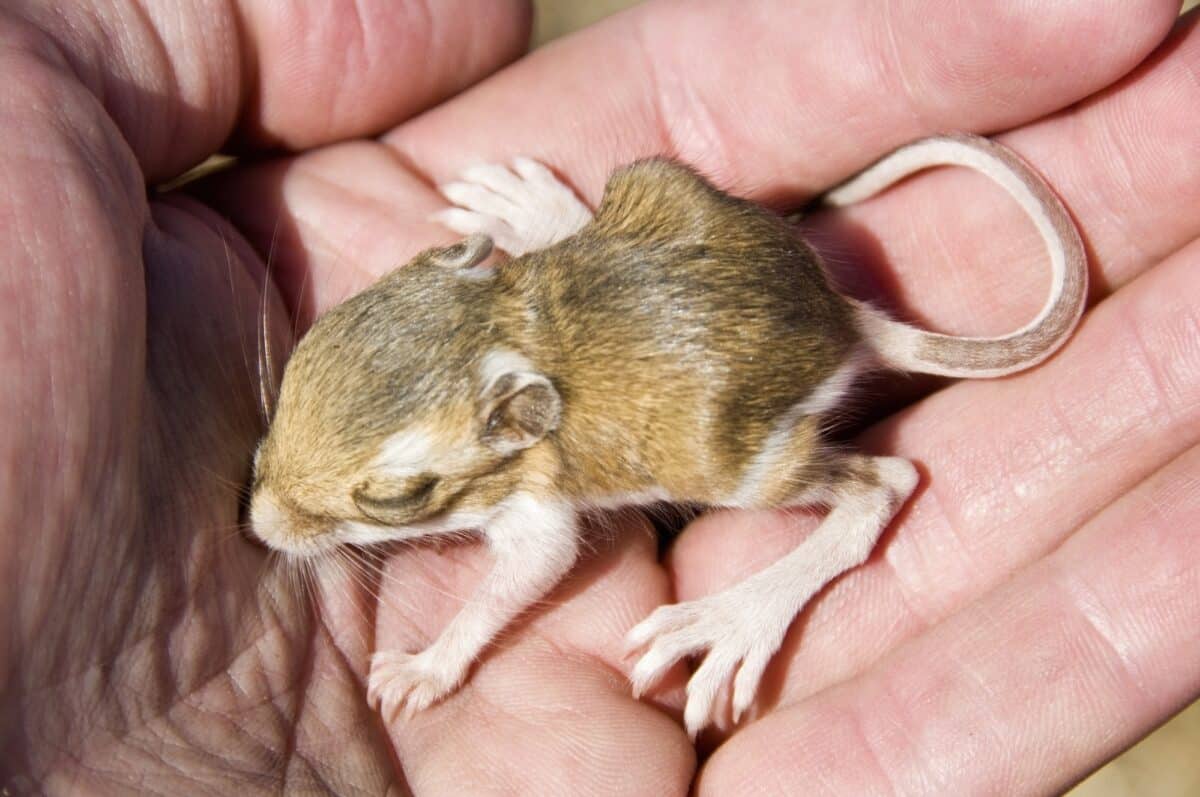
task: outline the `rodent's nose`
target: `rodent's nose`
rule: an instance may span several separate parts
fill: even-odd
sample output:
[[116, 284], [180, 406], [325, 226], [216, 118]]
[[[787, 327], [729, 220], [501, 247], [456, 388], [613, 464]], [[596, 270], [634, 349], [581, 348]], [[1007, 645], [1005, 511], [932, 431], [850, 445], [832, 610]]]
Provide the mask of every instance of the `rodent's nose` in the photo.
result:
[[283, 511], [268, 490], [261, 488], [255, 491], [251, 499], [250, 512], [250, 527], [253, 534], [257, 539], [272, 548], [282, 548], [287, 528], [287, 519]]
[[249, 515], [251, 534], [270, 548], [293, 556], [308, 557], [319, 555], [335, 542], [332, 535], [327, 534], [326, 530], [307, 518], [303, 512], [295, 510], [282, 501], [269, 488], [261, 487], [251, 496]]

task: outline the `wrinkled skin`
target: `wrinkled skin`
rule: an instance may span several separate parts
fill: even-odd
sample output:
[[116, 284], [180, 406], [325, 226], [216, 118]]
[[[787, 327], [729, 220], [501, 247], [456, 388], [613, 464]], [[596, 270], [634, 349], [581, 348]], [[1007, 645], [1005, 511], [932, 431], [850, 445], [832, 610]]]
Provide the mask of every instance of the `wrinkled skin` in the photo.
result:
[[[947, 3], [651, 3], [530, 56], [447, 101], [521, 52], [529, 18], [521, 2], [376, 2], [304, 4], [181, 1], [168, 16], [130, 2], [89, 0], [52, 12], [22, 1], [0, 11], [0, 293], [3, 297], [0, 469], [0, 748], [9, 791], [226, 794], [309, 790], [342, 793], [683, 793], [694, 780], [699, 793], [1036, 793], [1060, 790], [1141, 736], [1200, 693], [1200, 488], [1200, 150], [1200, 30], [1166, 0], [1139, 0]], [[924, 485], [868, 564], [830, 587], [797, 623], [765, 685], [756, 719], [693, 750], [678, 723], [681, 673], [648, 704], [630, 699], [618, 640], [658, 603], [705, 594], [776, 558], [812, 525], [808, 518], [723, 513], [693, 522], [661, 566], [645, 524], [634, 516], [608, 524], [573, 577], [487, 654], [462, 692], [417, 718], [385, 727], [363, 702], [366, 657], [373, 643], [418, 648], [435, 635], [488, 565], [474, 544], [402, 551], [387, 562], [379, 608], [346, 567], [323, 570], [318, 600], [238, 533], [239, 493], [259, 433], [255, 347], [268, 250], [273, 284], [266, 301], [276, 347], [318, 312], [447, 234], [425, 220], [440, 203], [429, 186], [469, 164], [524, 153], [550, 162], [594, 202], [610, 167], [653, 152], [679, 155], [734, 192], [789, 208], [903, 141], [944, 129], [996, 132], [1044, 173], [1076, 215], [1092, 253], [1094, 304], [1076, 338], [1047, 365], [1012, 379], [951, 385], [899, 384], [912, 405], [865, 430], [860, 444], [920, 462]], [[1045, 288], [1037, 237], [992, 188], [964, 173], [924, 175], [850, 213], [808, 221], [848, 283], [930, 325], [965, 333], [997, 332], [1028, 318]], [[243, 165], [180, 196], [144, 193], [229, 142], [246, 154], [283, 148], [300, 154]]]

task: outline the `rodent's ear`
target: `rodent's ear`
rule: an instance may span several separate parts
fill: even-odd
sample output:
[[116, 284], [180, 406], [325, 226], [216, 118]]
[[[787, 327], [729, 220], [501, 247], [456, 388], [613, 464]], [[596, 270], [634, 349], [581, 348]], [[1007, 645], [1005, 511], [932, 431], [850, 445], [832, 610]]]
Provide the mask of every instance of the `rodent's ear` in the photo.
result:
[[492, 381], [482, 396], [481, 416], [483, 421], [482, 442], [501, 454], [510, 454], [530, 447], [557, 428], [561, 417], [561, 399], [553, 384], [543, 375], [533, 372], [516, 371], [504, 373]]
[[455, 269], [467, 269], [476, 266], [488, 257], [493, 248], [493, 242], [490, 236], [479, 233], [475, 233], [448, 247], [433, 250], [430, 256], [430, 261], [441, 267]]

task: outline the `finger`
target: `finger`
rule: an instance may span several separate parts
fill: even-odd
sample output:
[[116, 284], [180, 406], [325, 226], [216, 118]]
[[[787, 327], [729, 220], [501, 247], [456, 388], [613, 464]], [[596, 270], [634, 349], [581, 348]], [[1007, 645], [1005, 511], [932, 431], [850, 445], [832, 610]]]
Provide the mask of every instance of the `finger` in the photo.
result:
[[267, 2], [246, 3], [242, 13], [253, 38], [260, 66], [242, 118], [242, 133], [256, 143], [279, 143], [296, 150], [326, 142], [375, 133], [458, 92], [522, 54], [526, 48], [532, 16], [529, 0], [480, 3], [472, 1], [391, 2], [306, 4], [304, 15], [291, 6]]
[[267, 260], [269, 269], [292, 311], [300, 332], [317, 313], [353, 295], [425, 248], [452, 242], [455, 234], [430, 219], [433, 213], [446, 207], [444, 198], [379, 143], [363, 141], [323, 147], [303, 155], [221, 173], [188, 188], [229, 218]]
[[[682, 793], [694, 769], [694, 753], [676, 721], [654, 706], [632, 700], [626, 675], [630, 663], [622, 658], [619, 643], [627, 629], [667, 597], [665, 576], [656, 563], [654, 541], [644, 521], [623, 523], [584, 556], [570, 578], [503, 632], [476, 663], [463, 687], [440, 703], [388, 728], [413, 790], [419, 793], [473, 793], [497, 789], [521, 794], [610, 793]], [[467, 600], [489, 565], [482, 550], [454, 546], [437, 553], [416, 548], [394, 556], [382, 586], [377, 645], [423, 649]], [[677, 714], [681, 702], [678, 688], [671, 702]]]
[[[951, 179], [920, 178], [924, 191], [893, 190], [911, 204], [901, 211], [887, 198], [830, 229], [827, 218], [810, 232], [844, 282], [853, 285], [874, 274], [857, 292], [870, 297], [885, 294], [921, 321], [954, 331], [986, 334], [1007, 330], [1033, 313], [1045, 291], [1045, 257], [1039, 237], [993, 187], [957, 170]], [[1141, 239], [1176, 243], [1192, 221], [1187, 203], [1167, 200], [1172, 194], [1188, 197], [1200, 159], [1190, 157], [1179, 131], [1199, 123], [1198, 103], [1177, 102], [1194, 67], [1192, 36], [1185, 43], [1153, 60], [1118, 90], [1074, 114], [1011, 140], [1064, 191], [1090, 239], [1099, 282], [1121, 282], [1149, 265], [1155, 250], [1130, 247], [1120, 231], [1133, 224]], [[292, 166], [275, 165], [226, 175], [205, 194], [246, 230], [261, 251], [274, 250], [285, 290], [295, 301], [300, 283], [317, 289], [316, 308], [343, 297], [428, 245], [450, 240], [445, 231], [429, 224], [428, 216], [444, 202], [387, 150], [357, 145], [301, 159]], [[652, 120], [638, 119], [635, 100], [573, 124], [572, 139], [580, 148], [561, 169], [574, 181], [597, 186], [607, 165], [657, 145]], [[410, 126], [425, 126], [449, 112], [434, 164], [418, 162], [441, 179], [453, 176], [456, 162], [509, 161], [509, 153], [491, 156], [472, 131], [490, 111], [492, 89], [475, 91], [397, 131], [392, 138], [403, 145]], [[520, 73], [531, 97], [554, 99], [548, 82], [585, 65], [591, 34], [550, 49], [556, 62], [533, 69], [522, 62], [488, 84], [507, 85], [509, 73]], [[522, 126], [528, 109], [517, 119], [510, 114], [493, 115], [487, 129], [514, 151], [533, 151], [564, 160], [546, 148], [562, 145], [551, 127], [544, 142]], [[1126, 173], [1105, 168], [1107, 147], [1080, 148], [1076, 128], [1089, 130], [1091, 139], [1162, 154], [1158, 158], [1130, 159]], [[818, 131], [801, 127], [789, 132], [798, 151], [812, 153], [841, 143], [845, 136], [826, 130], [817, 139]], [[961, 97], [959, 127], [1011, 105], [970, 95]], [[861, 100], [880, 119], [880, 131], [896, 129], [894, 99], [883, 93]], [[769, 181], [745, 185], [752, 195], [770, 195], [791, 175], [783, 162]], [[1135, 129], [1126, 124], [1142, 104], [1161, 109], [1155, 124]], [[840, 165], [824, 156], [810, 159], [812, 168], [833, 169], [820, 183], [855, 166], [844, 158]], [[997, 75], [1009, 74], [1000, 84], [1020, 83], [1020, 64], [1006, 60], [989, 66]], [[603, 127], [617, 110], [632, 114], [616, 139]], [[645, 80], [614, 85], [613, 92], [630, 92], [644, 104]], [[818, 97], [809, 112], [837, 114], [839, 99]], [[838, 251], [855, 241], [887, 241], [887, 267], [878, 246]], [[1121, 196], [1143, 194], [1164, 200], [1126, 208]], [[753, 94], [766, 106], [779, 106], [768, 82]], [[1022, 94], [1033, 102], [1055, 82], [1037, 81]], [[885, 146], [882, 138], [865, 138], [859, 158], [869, 158], [872, 146]], [[1055, 41], [1039, 58], [1068, 58]], [[740, 168], [754, 159], [739, 153], [727, 168]], [[910, 45], [915, 53], [925, 46], [919, 35]], [[914, 287], [903, 294], [890, 281]], [[1088, 17], [1090, 26], [1103, 24], [1104, 17]], [[1133, 216], [1123, 228], [1113, 220]], [[451, 133], [455, 118], [463, 125]]]
[[[1061, 355], [1037, 370], [1002, 382], [965, 382], [941, 392], [869, 432], [863, 446], [911, 458], [926, 470], [925, 487], [909, 504], [894, 534], [870, 562], [834, 584], [813, 606], [805, 622], [789, 636], [767, 691], [768, 702], [791, 703], [861, 671], [892, 647], [946, 617], [1062, 543], [1084, 521], [1200, 439], [1200, 341], [1195, 334], [1196, 296], [1200, 294], [1200, 242], [1196, 242], [1096, 307]], [[679, 600], [695, 599], [749, 573], [793, 547], [804, 534], [794, 518], [759, 513], [750, 518], [713, 517], [700, 520], [677, 541], [671, 562]]]
[[27, 18], [30, 49], [55, 66], [59, 54], [103, 104], [151, 182], [172, 176], [210, 155], [233, 134], [251, 145], [277, 145], [298, 148], [379, 131], [456, 92], [520, 54], [527, 40], [530, 15], [525, 0], [484, 3], [459, 0], [435, 3], [383, 0], [350, 3], [328, 0], [299, 6], [256, 0], [234, 3], [192, 0], [173, 4], [111, 3], [95, 8], [86, 4], [23, 4], [18, 13]]
[[[998, 130], [1026, 122], [1091, 94], [1132, 69], [1164, 36], [1180, 6], [1175, 0], [1094, 3], [1042, 1], [1017, 9], [998, 0], [973, 4], [970, 14], [957, 14], [942, 2], [787, 3], [706, 4], [701, 14], [690, 4], [648, 3], [533, 54], [488, 83], [396, 130], [386, 140], [440, 183], [476, 161], [505, 162], [515, 153], [533, 155], [571, 177], [593, 201], [612, 167], [646, 155], [672, 154], [714, 178], [719, 186], [759, 200], [811, 194], [906, 140], [945, 129]], [[1105, 40], [1104, 53], [1080, 60], [1078, 41]]]
[[700, 776], [700, 794], [770, 793], [772, 784], [805, 782], [813, 794], [942, 793], [1058, 793], [1200, 695], [1200, 659], [1195, 650], [1195, 630], [1200, 622], [1200, 534], [1200, 450], [1193, 448], [1097, 517], [1063, 547], [994, 592], [887, 657], [869, 672], [744, 730], [718, 750]]

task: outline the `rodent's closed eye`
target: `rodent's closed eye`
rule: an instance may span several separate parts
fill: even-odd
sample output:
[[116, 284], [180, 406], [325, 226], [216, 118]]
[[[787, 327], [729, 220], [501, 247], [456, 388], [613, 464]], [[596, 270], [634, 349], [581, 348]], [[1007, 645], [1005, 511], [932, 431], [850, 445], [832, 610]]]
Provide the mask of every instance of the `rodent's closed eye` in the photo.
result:
[[352, 496], [355, 505], [368, 519], [381, 525], [395, 525], [397, 513], [408, 516], [423, 506], [429, 499], [440, 480], [436, 474], [425, 473], [402, 480], [397, 479], [371, 482], [365, 482], [354, 489]]

